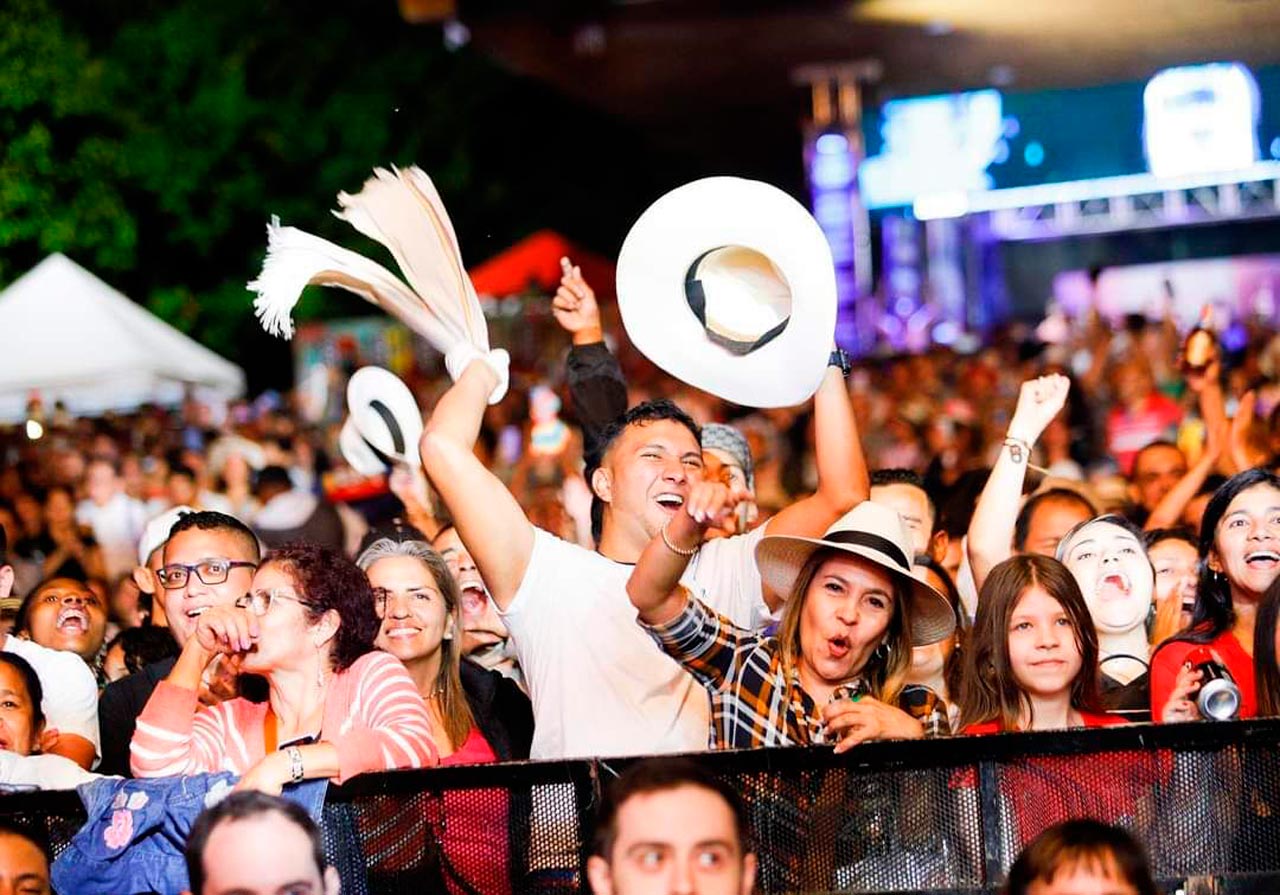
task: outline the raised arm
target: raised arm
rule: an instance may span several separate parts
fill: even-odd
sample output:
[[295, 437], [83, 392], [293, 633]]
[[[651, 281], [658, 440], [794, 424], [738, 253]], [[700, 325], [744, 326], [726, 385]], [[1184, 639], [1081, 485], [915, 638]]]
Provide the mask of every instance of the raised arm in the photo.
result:
[[1069, 389], [1069, 379], [1059, 374], [1054, 374], [1023, 382], [1016, 408], [999, 455], [987, 483], [978, 499], [967, 535], [968, 553], [976, 588], [979, 592], [986, 576], [995, 565], [1010, 557], [1020, 498], [1032, 449], [1045, 428], [1064, 406]]
[[682, 613], [688, 599], [688, 592], [679, 582], [710, 524], [724, 521], [738, 504], [749, 497], [744, 490], [731, 490], [723, 483], [703, 481], [695, 484], [681, 510], [671, 517], [657, 537], [653, 538], [641, 554], [627, 583], [627, 592], [642, 621], [649, 625], [665, 625]]
[[815, 443], [818, 487], [815, 493], [792, 504], [766, 522], [766, 534], [808, 537], [821, 537], [833, 523], [859, 503], [868, 499], [870, 486], [868, 470], [857, 427], [849, 392], [842, 370], [836, 366], [828, 366], [814, 399]]
[[484, 361], [473, 361], [441, 398], [425, 426], [419, 449], [426, 473], [448, 509], [460, 537], [474, 559], [496, 605], [505, 610], [514, 597], [526, 571], [533, 547], [533, 527], [516, 501], [504, 485], [476, 457], [473, 450], [489, 395], [498, 381], [498, 376]]
[[1144, 530], [1151, 531], [1178, 525], [1187, 505], [1198, 493], [1204, 482], [1217, 466], [1224, 450], [1229, 422], [1224, 421], [1217, 433], [1211, 431], [1200, 457], [1197, 461], [1164, 496], [1150, 514], [1144, 526]]
[[625, 413], [628, 401], [626, 383], [619, 364], [604, 342], [600, 312], [593, 290], [582, 276], [580, 268], [571, 265], [566, 257], [561, 261], [564, 272], [552, 304], [553, 315], [562, 328], [571, 334], [573, 346], [567, 357], [566, 378], [574, 411], [584, 434], [585, 443], [588, 449], [596, 445], [600, 434], [607, 425]]

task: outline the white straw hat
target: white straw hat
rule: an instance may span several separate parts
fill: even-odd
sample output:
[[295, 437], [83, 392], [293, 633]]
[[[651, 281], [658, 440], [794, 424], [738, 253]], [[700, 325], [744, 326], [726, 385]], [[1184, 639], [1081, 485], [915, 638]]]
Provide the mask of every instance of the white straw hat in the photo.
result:
[[756, 407], [792, 406], [808, 400], [819, 386], [833, 346], [837, 294], [832, 254], [823, 232], [807, 210], [783, 191], [761, 182], [732, 177], [712, 177], [686, 184], [662, 196], [641, 215], [626, 237], [618, 259], [616, 285], [620, 313], [630, 341], [651, 361], [678, 379], [737, 404]]
[[[364, 442], [377, 453], [394, 462], [404, 463], [414, 467], [419, 465], [419, 440], [423, 432], [422, 413], [408, 387], [395, 375], [380, 367], [370, 366], [359, 369], [350, 379], [347, 389], [347, 400], [350, 422]], [[360, 469], [344, 447], [343, 453], [354, 468]]]
[[756, 560], [763, 582], [778, 594], [789, 596], [804, 565], [817, 550], [830, 548], [850, 553], [884, 568], [907, 595], [907, 610], [913, 647], [931, 644], [952, 635], [955, 625], [954, 611], [944, 596], [912, 574], [911, 540], [898, 513], [889, 507], [865, 500], [831, 526], [821, 539], [786, 536], [765, 536], [756, 549]]

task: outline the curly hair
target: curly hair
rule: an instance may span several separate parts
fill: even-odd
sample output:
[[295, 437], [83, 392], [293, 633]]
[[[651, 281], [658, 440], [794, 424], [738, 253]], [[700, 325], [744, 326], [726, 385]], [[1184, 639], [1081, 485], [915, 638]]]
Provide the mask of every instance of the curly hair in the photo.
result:
[[290, 542], [270, 551], [262, 560], [262, 567], [272, 564], [280, 565], [292, 579], [301, 594], [311, 605], [303, 607], [310, 623], [316, 623], [330, 609], [339, 615], [340, 625], [334, 637], [331, 659], [334, 671], [343, 671], [363, 655], [374, 650], [374, 643], [380, 624], [374, 609], [374, 598], [367, 578], [361, 569], [334, 549], [304, 542]]

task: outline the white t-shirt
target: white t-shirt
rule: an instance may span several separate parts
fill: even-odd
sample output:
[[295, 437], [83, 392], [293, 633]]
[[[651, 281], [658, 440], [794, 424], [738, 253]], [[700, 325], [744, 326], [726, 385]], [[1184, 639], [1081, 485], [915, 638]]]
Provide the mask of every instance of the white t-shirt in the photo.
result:
[[[535, 728], [530, 757], [537, 760], [706, 750], [710, 731], [709, 695], [680, 665], [662, 652], [637, 622], [637, 614], [624, 589], [633, 569], [537, 529], [527, 571], [503, 618], [514, 642], [533, 704]], [[763, 526], [744, 536], [708, 541], [691, 563], [681, 581], [696, 596], [742, 627], [753, 628], [767, 612], [753, 552], [763, 535]]]
[[83, 783], [98, 779], [100, 775], [86, 771], [69, 759], [57, 755], [43, 754], [24, 756], [8, 750], [0, 750], [0, 786], [23, 787], [34, 787], [44, 790], [57, 790], [74, 789]]
[[98, 689], [94, 674], [80, 656], [72, 652], [47, 648], [34, 642], [7, 635], [2, 644], [3, 651], [18, 654], [32, 666], [40, 680], [43, 691], [42, 707], [46, 720], [46, 726], [65, 734], [77, 735], [93, 743], [95, 750], [95, 762], [101, 755], [97, 705]]
[[136, 563], [137, 546], [149, 517], [145, 504], [122, 493], [117, 493], [105, 505], [100, 506], [87, 499], [81, 501], [76, 510], [76, 521], [93, 529], [94, 536], [101, 548], [109, 577], [113, 579], [132, 570]]

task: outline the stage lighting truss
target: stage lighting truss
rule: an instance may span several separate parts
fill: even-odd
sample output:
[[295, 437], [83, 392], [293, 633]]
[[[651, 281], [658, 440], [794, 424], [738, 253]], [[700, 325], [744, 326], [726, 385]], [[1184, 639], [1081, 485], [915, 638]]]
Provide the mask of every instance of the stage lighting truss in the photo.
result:
[[924, 220], [989, 213], [989, 235], [1000, 241], [1042, 240], [1071, 236], [1280, 217], [1280, 162], [1265, 162], [1237, 172], [1170, 178], [1139, 175], [991, 191], [964, 196], [924, 197], [915, 206], [915, 216]]

